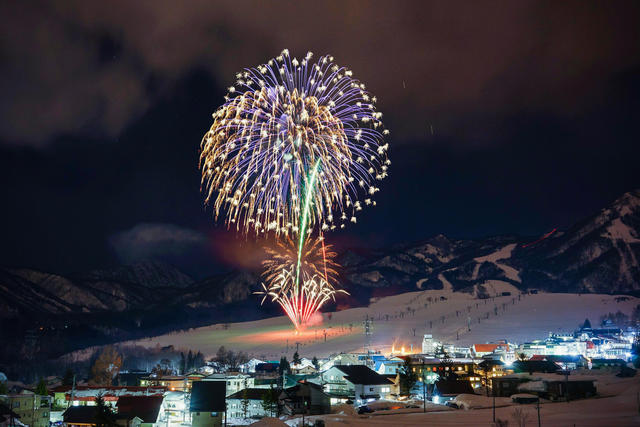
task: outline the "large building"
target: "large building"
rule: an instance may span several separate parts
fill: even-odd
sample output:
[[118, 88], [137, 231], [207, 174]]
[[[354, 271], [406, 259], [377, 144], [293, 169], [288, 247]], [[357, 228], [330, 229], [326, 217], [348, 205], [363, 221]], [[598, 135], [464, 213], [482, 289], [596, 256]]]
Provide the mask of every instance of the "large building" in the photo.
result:
[[432, 334], [425, 334], [423, 338], [422, 347], [422, 353], [426, 355], [431, 355], [431, 356], [435, 355], [436, 352], [441, 343], [433, 339], [433, 338]]
[[30, 427], [49, 427], [51, 406], [51, 398], [48, 396], [42, 396], [28, 390], [23, 390], [19, 393], [0, 396], [0, 402], [7, 406], [9, 409], [19, 416], [19, 422]]

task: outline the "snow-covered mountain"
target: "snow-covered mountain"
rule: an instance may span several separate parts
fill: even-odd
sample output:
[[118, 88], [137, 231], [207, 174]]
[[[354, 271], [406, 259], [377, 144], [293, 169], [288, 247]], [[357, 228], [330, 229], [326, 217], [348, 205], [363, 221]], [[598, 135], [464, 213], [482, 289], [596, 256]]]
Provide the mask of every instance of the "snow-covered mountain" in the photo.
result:
[[[640, 293], [640, 189], [625, 194], [608, 207], [566, 231], [556, 231], [542, 238], [520, 238], [513, 236], [502, 236], [476, 240], [458, 240], [439, 235], [422, 242], [380, 251], [365, 251], [349, 250], [340, 255], [342, 284], [354, 294], [389, 294], [419, 289], [436, 289], [449, 286], [458, 291], [483, 293], [485, 287], [505, 282], [523, 289], [541, 289], [559, 292]], [[0, 311], [5, 318], [28, 312], [52, 314], [124, 311], [176, 305], [193, 308], [219, 307], [248, 300], [255, 305], [253, 293], [259, 288], [260, 276], [251, 272], [232, 273], [213, 277], [197, 283], [174, 267], [159, 262], [147, 262], [69, 277], [26, 269], [0, 268]]]
[[608, 207], [566, 231], [555, 231], [539, 238], [524, 239], [513, 236], [503, 236], [477, 240], [454, 240], [440, 235], [416, 245], [411, 245], [347, 264], [345, 277], [352, 284], [369, 288], [401, 288], [405, 290], [432, 289], [451, 286], [454, 290], [483, 293], [485, 288], [504, 282], [522, 289], [540, 289], [561, 292], [640, 293], [640, 189], [625, 194]]
[[169, 295], [193, 283], [192, 279], [173, 267], [156, 262], [146, 262], [110, 270], [96, 271], [74, 277], [64, 277], [60, 275], [41, 272], [36, 270], [0, 268], [0, 317], [13, 317], [20, 314], [28, 314], [40, 317], [48, 315], [60, 315], [78, 313], [107, 312], [117, 312], [151, 306], [161, 301]]
[[[554, 231], [540, 237], [526, 238], [502, 236], [473, 240], [451, 239], [440, 234], [425, 241], [384, 250], [347, 250], [339, 256], [341, 284], [351, 295], [343, 296], [326, 308], [337, 309], [368, 304], [371, 298], [418, 290], [447, 288], [480, 296], [498, 292], [508, 284], [521, 289], [538, 289], [556, 292], [640, 294], [640, 189], [625, 194], [608, 207], [565, 231]], [[24, 340], [25, 331], [41, 330], [47, 324], [52, 330], [48, 334], [53, 342], [61, 342], [60, 328], [73, 329], [75, 335], [67, 340], [67, 348], [90, 342], [126, 339], [212, 323], [256, 319], [277, 314], [279, 309], [272, 303], [256, 310], [260, 298], [253, 293], [261, 288], [259, 273], [243, 271], [221, 275], [197, 282], [173, 267], [155, 261], [67, 277], [28, 269], [0, 268], [0, 323], [12, 324], [13, 329], [1, 328], [3, 339]], [[3, 337], [11, 331], [11, 338]]]

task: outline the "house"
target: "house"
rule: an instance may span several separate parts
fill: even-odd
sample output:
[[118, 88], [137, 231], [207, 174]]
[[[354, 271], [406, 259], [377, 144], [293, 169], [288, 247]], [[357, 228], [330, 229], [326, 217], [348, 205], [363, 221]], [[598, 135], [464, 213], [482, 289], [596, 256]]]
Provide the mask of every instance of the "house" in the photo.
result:
[[553, 362], [557, 364], [559, 368], [567, 370], [574, 370], [579, 368], [588, 367], [588, 361], [581, 355], [534, 355], [528, 360], [533, 361], [548, 361]]
[[519, 393], [519, 386], [524, 382], [529, 380], [520, 376], [519, 376], [507, 376], [503, 377], [491, 378], [490, 385], [491, 383], [492, 396], [501, 397], [511, 397], [511, 396]]
[[458, 376], [464, 375], [474, 371], [474, 363], [472, 359], [464, 358], [459, 358], [451, 359], [445, 364], [442, 359], [420, 355], [412, 355], [410, 358], [411, 369], [420, 377], [425, 378], [427, 383], [434, 383], [439, 377], [446, 376], [449, 372], [453, 372]]
[[49, 390], [53, 397], [53, 404], [57, 407], [66, 407], [70, 405], [77, 406], [90, 406], [95, 405], [96, 396], [101, 395], [107, 405], [114, 406], [120, 397], [127, 396], [161, 396], [166, 392], [167, 388], [162, 386], [157, 387], [149, 386], [77, 386], [74, 388], [71, 386], [59, 386]]
[[390, 359], [384, 358], [375, 361], [374, 370], [382, 375], [393, 375], [397, 374], [399, 369], [403, 366], [404, 362], [401, 358], [394, 357]]
[[[275, 386], [283, 385], [284, 388], [288, 388], [296, 386], [299, 382], [313, 380], [319, 377], [319, 374], [283, 374], [284, 379], [283, 383], [279, 381], [269, 383], [265, 382], [264, 384], [260, 385], [256, 382], [256, 388], [270, 388], [272, 383]], [[316, 383], [318, 381], [313, 381]]]
[[254, 378], [247, 374], [236, 372], [228, 372], [226, 373], [216, 373], [209, 375], [202, 379], [202, 381], [220, 381], [226, 383], [226, 395], [229, 396], [245, 388], [250, 388], [254, 387]]
[[18, 415], [21, 423], [34, 427], [49, 427], [51, 406], [51, 397], [38, 395], [31, 391], [24, 389], [17, 393], [0, 396], [0, 402], [8, 407], [10, 411]]
[[481, 357], [497, 352], [509, 352], [509, 346], [506, 342], [504, 343], [478, 344], [471, 345], [471, 350], [475, 357]]
[[279, 404], [281, 405], [283, 414], [288, 415], [302, 414], [317, 415], [330, 413], [330, 398], [323, 390], [322, 386], [308, 381], [300, 381], [297, 385], [283, 390], [279, 396]]
[[279, 362], [267, 362], [263, 363], [259, 363], [255, 365], [255, 372], [256, 376], [261, 377], [269, 377], [278, 375], [279, 369]]
[[144, 377], [140, 378], [140, 386], [159, 386], [166, 387], [170, 391], [183, 391], [187, 390], [187, 381], [186, 377], [182, 376], [170, 375], [163, 375], [159, 376], [151, 375], [152, 376]]
[[543, 398], [551, 400], [566, 399], [566, 398], [573, 399], [590, 397], [596, 395], [596, 389], [594, 384], [594, 380], [582, 378], [575, 380], [570, 377], [564, 377], [554, 374], [536, 373], [532, 375], [522, 373], [492, 379], [494, 386], [492, 387], [494, 395], [498, 397], [509, 397], [515, 394], [522, 393], [527, 393], [534, 394]]
[[256, 371], [256, 367], [260, 364], [265, 363], [264, 361], [254, 358], [252, 358], [247, 362], [241, 365], [240, 366], [241, 371], [245, 373], [255, 373]]
[[433, 403], [442, 404], [453, 399], [460, 394], [474, 394], [470, 381], [454, 380], [440, 380], [435, 382], [433, 389], [432, 398]]
[[485, 379], [483, 375], [481, 373], [477, 372], [472, 372], [468, 373], [462, 374], [457, 377], [458, 380], [464, 381], [468, 381], [474, 389], [482, 386]]
[[489, 386], [490, 384], [490, 380], [493, 378], [502, 376], [506, 374], [505, 370], [507, 369], [506, 365], [502, 361], [495, 359], [485, 359], [477, 365], [477, 374], [472, 375], [475, 379], [478, 375], [482, 384]]
[[140, 383], [140, 379], [148, 377], [150, 374], [149, 372], [140, 370], [132, 370], [128, 371], [119, 372], [117, 378], [117, 382], [119, 386], [138, 386]]
[[207, 375], [204, 374], [199, 372], [192, 372], [185, 375], [187, 383], [186, 386], [187, 387], [187, 391], [190, 391], [192, 386], [193, 382], [203, 380]]
[[189, 410], [186, 406], [188, 393], [174, 391], [172, 392], [165, 392], [161, 410], [164, 419], [168, 418], [170, 423], [182, 423], [186, 422]]
[[[242, 419], [247, 418], [261, 418], [267, 416], [272, 416], [275, 415], [266, 411], [263, 402], [267, 394], [271, 392], [271, 389], [265, 388], [248, 388], [237, 392], [227, 397], [228, 415], [231, 418], [238, 418]], [[246, 402], [246, 411], [243, 403]]]
[[297, 367], [293, 370], [298, 374], [305, 375], [311, 375], [316, 373], [317, 369], [312, 365], [305, 365], [307, 366]]
[[557, 400], [569, 398], [571, 400], [591, 397], [596, 395], [597, 392], [594, 384], [594, 380], [565, 380], [560, 379], [556, 380], [544, 381], [546, 388], [544, 397], [551, 400]]
[[387, 378], [387, 380], [391, 382], [390, 394], [393, 398], [399, 396], [400, 392], [400, 382], [399, 373], [395, 373], [397, 374], [382, 374], [383, 377]]
[[624, 367], [628, 363], [621, 359], [611, 359], [593, 358], [590, 362], [590, 369], [613, 368], [613, 367], [617, 368]]
[[316, 373], [318, 371], [314, 365], [312, 360], [307, 358], [302, 358], [299, 364], [291, 364], [291, 370], [297, 374], [303, 374], [307, 375]]
[[157, 427], [160, 423], [161, 413], [161, 409], [163, 402], [163, 396], [124, 396], [119, 399], [117, 403], [117, 423], [125, 427]]
[[98, 422], [97, 421], [99, 410], [98, 406], [72, 406], [63, 412], [63, 427], [83, 427], [96, 426]]
[[391, 394], [393, 382], [364, 365], [336, 365], [322, 373], [320, 377], [311, 381], [322, 384], [326, 393], [330, 396], [332, 404], [345, 402], [350, 400], [359, 405], [369, 401], [387, 397]]
[[200, 381], [193, 383], [192, 387], [189, 411], [190, 411], [191, 423], [193, 427], [221, 427], [223, 422], [223, 415], [226, 410], [226, 382], [222, 381]]

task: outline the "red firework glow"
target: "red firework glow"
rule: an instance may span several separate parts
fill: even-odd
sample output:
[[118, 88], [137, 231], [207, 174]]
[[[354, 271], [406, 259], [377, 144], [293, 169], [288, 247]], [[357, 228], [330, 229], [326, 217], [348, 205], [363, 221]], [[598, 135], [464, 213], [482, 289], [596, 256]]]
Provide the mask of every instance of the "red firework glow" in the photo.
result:
[[257, 293], [264, 295], [262, 302], [269, 298], [280, 305], [298, 332], [313, 323], [312, 318], [327, 301], [334, 299], [337, 293], [348, 293], [342, 290], [336, 290], [333, 285], [337, 280], [337, 265], [334, 260], [336, 254], [329, 244], [325, 246], [323, 236], [316, 239], [309, 239], [304, 242], [301, 251], [300, 280], [297, 284], [298, 271], [297, 260], [298, 253], [295, 242], [290, 238], [279, 242], [272, 248], [265, 248], [270, 257], [262, 264], [267, 268], [263, 276], [266, 283], [262, 283], [263, 291]]
[[264, 295], [262, 303], [270, 296], [272, 302], [280, 304], [284, 311], [290, 319], [297, 331], [301, 331], [310, 323], [313, 316], [328, 300], [334, 299], [336, 293], [348, 293], [342, 290], [337, 290], [322, 277], [315, 275], [311, 276], [302, 271], [302, 279], [300, 285], [296, 287], [296, 272], [294, 267], [290, 269], [284, 269], [272, 280], [268, 286], [263, 283], [263, 291], [258, 293]]

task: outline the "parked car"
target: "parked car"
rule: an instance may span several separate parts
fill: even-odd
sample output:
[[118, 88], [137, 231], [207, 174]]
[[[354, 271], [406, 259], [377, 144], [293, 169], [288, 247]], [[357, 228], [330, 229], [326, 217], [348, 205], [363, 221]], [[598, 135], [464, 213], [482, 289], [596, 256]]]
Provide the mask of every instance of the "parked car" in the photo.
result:
[[358, 414], [362, 414], [375, 412], [369, 406], [363, 405], [365, 406], [360, 406], [358, 409]]

